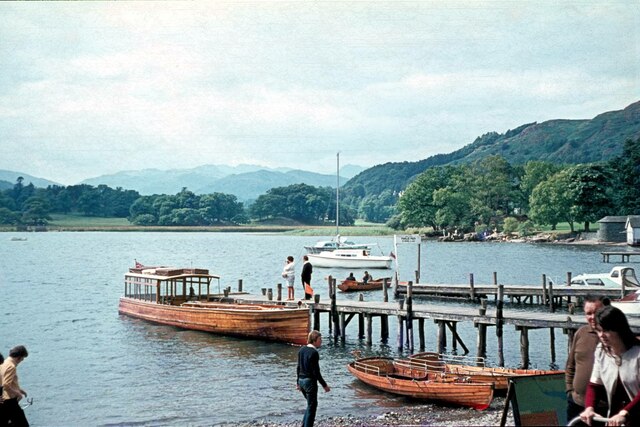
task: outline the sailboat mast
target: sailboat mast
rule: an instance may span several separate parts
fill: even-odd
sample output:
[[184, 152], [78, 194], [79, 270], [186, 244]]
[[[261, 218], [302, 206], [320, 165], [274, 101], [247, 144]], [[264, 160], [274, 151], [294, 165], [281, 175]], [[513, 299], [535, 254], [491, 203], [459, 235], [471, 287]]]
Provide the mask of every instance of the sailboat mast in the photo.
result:
[[337, 179], [336, 194], [336, 236], [340, 235], [339, 234], [339, 189], [340, 185], [339, 166], [339, 151], [337, 154], [337, 164], [336, 175]]

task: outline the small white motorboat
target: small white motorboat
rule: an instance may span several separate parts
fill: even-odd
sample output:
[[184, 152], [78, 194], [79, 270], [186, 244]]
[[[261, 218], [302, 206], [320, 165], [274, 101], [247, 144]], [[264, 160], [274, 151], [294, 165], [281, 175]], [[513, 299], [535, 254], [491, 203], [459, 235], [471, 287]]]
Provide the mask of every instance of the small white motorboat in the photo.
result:
[[624, 266], [615, 266], [609, 273], [589, 274], [583, 274], [573, 277], [571, 281], [571, 286], [577, 285], [614, 288], [621, 288], [624, 283], [625, 288], [636, 287], [640, 287], [640, 284], [637, 279], [633, 268]]
[[612, 301], [610, 304], [616, 307], [622, 311], [628, 316], [640, 316], [640, 290], [635, 292], [628, 294], [621, 299]]
[[347, 249], [337, 249], [333, 251], [325, 251], [318, 254], [307, 254], [312, 265], [316, 267], [336, 268], [369, 269], [390, 269], [393, 258], [390, 256], [379, 256], [371, 255], [369, 251], [365, 250]]

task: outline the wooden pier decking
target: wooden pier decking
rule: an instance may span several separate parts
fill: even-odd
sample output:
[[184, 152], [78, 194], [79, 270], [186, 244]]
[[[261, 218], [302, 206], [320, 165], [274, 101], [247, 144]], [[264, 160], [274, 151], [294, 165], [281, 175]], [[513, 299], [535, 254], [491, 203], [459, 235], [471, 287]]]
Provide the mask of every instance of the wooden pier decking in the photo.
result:
[[[443, 353], [447, 345], [447, 329], [451, 332], [451, 349], [456, 350], [459, 344], [466, 355], [470, 350], [457, 333], [457, 323], [462, 322], [470, 322], [477, 330], [476, 355], [480, 359], [486, 357], [487, 327], [495, 327], [498, 344], [498, 364], [504, 367], [504, 356], [503, 329], [504, 325], [513, 325], [520, 333], [521, 368], [529, 367], [529, 341], [528, 334], [531, 329], [549, 329], [550, 338], [549, 342], [552, 365], [556, 363], [555, 338], [555, 329], [561, 329], [568, 337], [568, 346], [570, 346], [576, 330], [587, 323], [583, 314], [545, 312], [503, 309], [505, 286], [499, 284], [496, 307], [492, 309], [487, 309], [487, 300], [483, 299], [477, 307], [425, 304], [414, 304], [411, 285], [408, 295], [404, 299], [388, 301], [385, 292], [383, 301], [364, 301], [361, 294], [361, 301], [345, 300], [336, 300], [335, 279], [329, 288], [329, 298], [316, 294], [312, 300], [300, 302], [309, 306], [313, 329], [320, 330], [320, 314], [328, 314], [330, 332], [335, 340], [346, 341], [347, 327], [354, 318], [358, 319], [358, 339], [364, 339], [367, 346], [373, 344], [373, 318], [379, 318], [381, 339], [385, 342], [389, 336], [389, 317], [397, 319], [398, 350], [405, 348], [410, 352], [414, 352], [414, 330], [418, 331], [418, 346], [421, 351], [425, 348], [424, 322], [429, 319], [438, 325], [437, 342], [437, 351]], [[272, 291], [263, 290], [263, 295], [233, 294], [225, 292], [229, 297], [259, 303], [269, 299], [279, 301], [283, 304], [297, 304], [298, 302], [282, 301], [280, 284], [275, 299]], [[640, 334], [640, 318], [629, 317], [629, 322], [634, 333]], [[413, 328], [416, 321], [418, 328]]]
[[609, 263], [611, 256], [621, 256], [621, 263], [630, 262], [630, 256], [640, 256], [640, 251], [603, 251], [601, 253], [603, 262]]

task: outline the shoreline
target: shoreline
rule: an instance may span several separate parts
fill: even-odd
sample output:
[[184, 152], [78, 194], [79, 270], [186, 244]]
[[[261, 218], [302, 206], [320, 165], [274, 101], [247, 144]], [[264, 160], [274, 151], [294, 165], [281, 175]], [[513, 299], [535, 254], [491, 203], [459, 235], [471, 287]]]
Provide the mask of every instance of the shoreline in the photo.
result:
[[[445, 426], [449, 427], [458, 426], [500, 426], [506, 400], [502, 395], [493, 399], [489, 408], [483, 411], [477, 411], [469, 408], [440, 406], [436, 404], [425, 403], [423, 406], [398, 408], [394, 411], [387, 411], [379, 414], [358, 416], [354, 415], [336, 416], [322, 415], [322, 400], [320, 399], [315, 425], [319, 427], [326, 427], [341, 426], [348, 427], [369, 426], [373, 427], [394, 426]], [[258, 420], [248, 423], [240, 424], [240, 427], [296, 427], [300, 425], [305, 409], [304, 401], [301, 400], [300, 411], [300, 420], [283, 422], [274, 422], [267, 420]], [[514, 425], [511, 407], [507, 416], [506, 425]]]

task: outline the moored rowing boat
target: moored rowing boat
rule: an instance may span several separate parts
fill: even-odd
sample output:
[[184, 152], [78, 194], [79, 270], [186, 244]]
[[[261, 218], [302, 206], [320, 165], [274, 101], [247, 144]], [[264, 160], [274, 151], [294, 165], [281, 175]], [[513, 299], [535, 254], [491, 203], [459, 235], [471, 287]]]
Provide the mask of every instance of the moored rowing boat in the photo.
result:
[[358, 379], [371, 386], [390, 393], [421, 399], [430, 400], [482, 410], [486, 409], [491, 403], [493, 396], [493, 385], [485, 383], [478, 383], [471, 381], [467, 378], [426, 371], [418, 367], [413, 367], [405, 360], [397, 360], [379, 357], [373, 357], [356, 360], [348, 365], [348, 370]]
[[463, 363], [464, 357], [450, 357], [436, 353], [425, 352], [423, 353], [417, 353], [409, 357], [409, 363], [416, 368], [434, 372], [438, 372], [469, 377], [472, 381], [493, 384], [496, 391], [506, 391], [508, 388], [509, 378], [520, 376], [545, 375], [557, 375], [565, 371], [553, 370], [521, 369], [500, 367], [489, 367], [485, 366], [483, 361], [479, 362], [481, 366], [475, 366]]
[[[377, 290], [382, 289], [385, 278], [379, 278], [381, 279], [371, 280], [366, 283], [361, 281], [349, 280], [344, 280], [341, 284], [337, 286], [342, 292], [349, 292], [369, 290]], [[386, 278], [390, 287], [391, 282], [390, 278]]]

